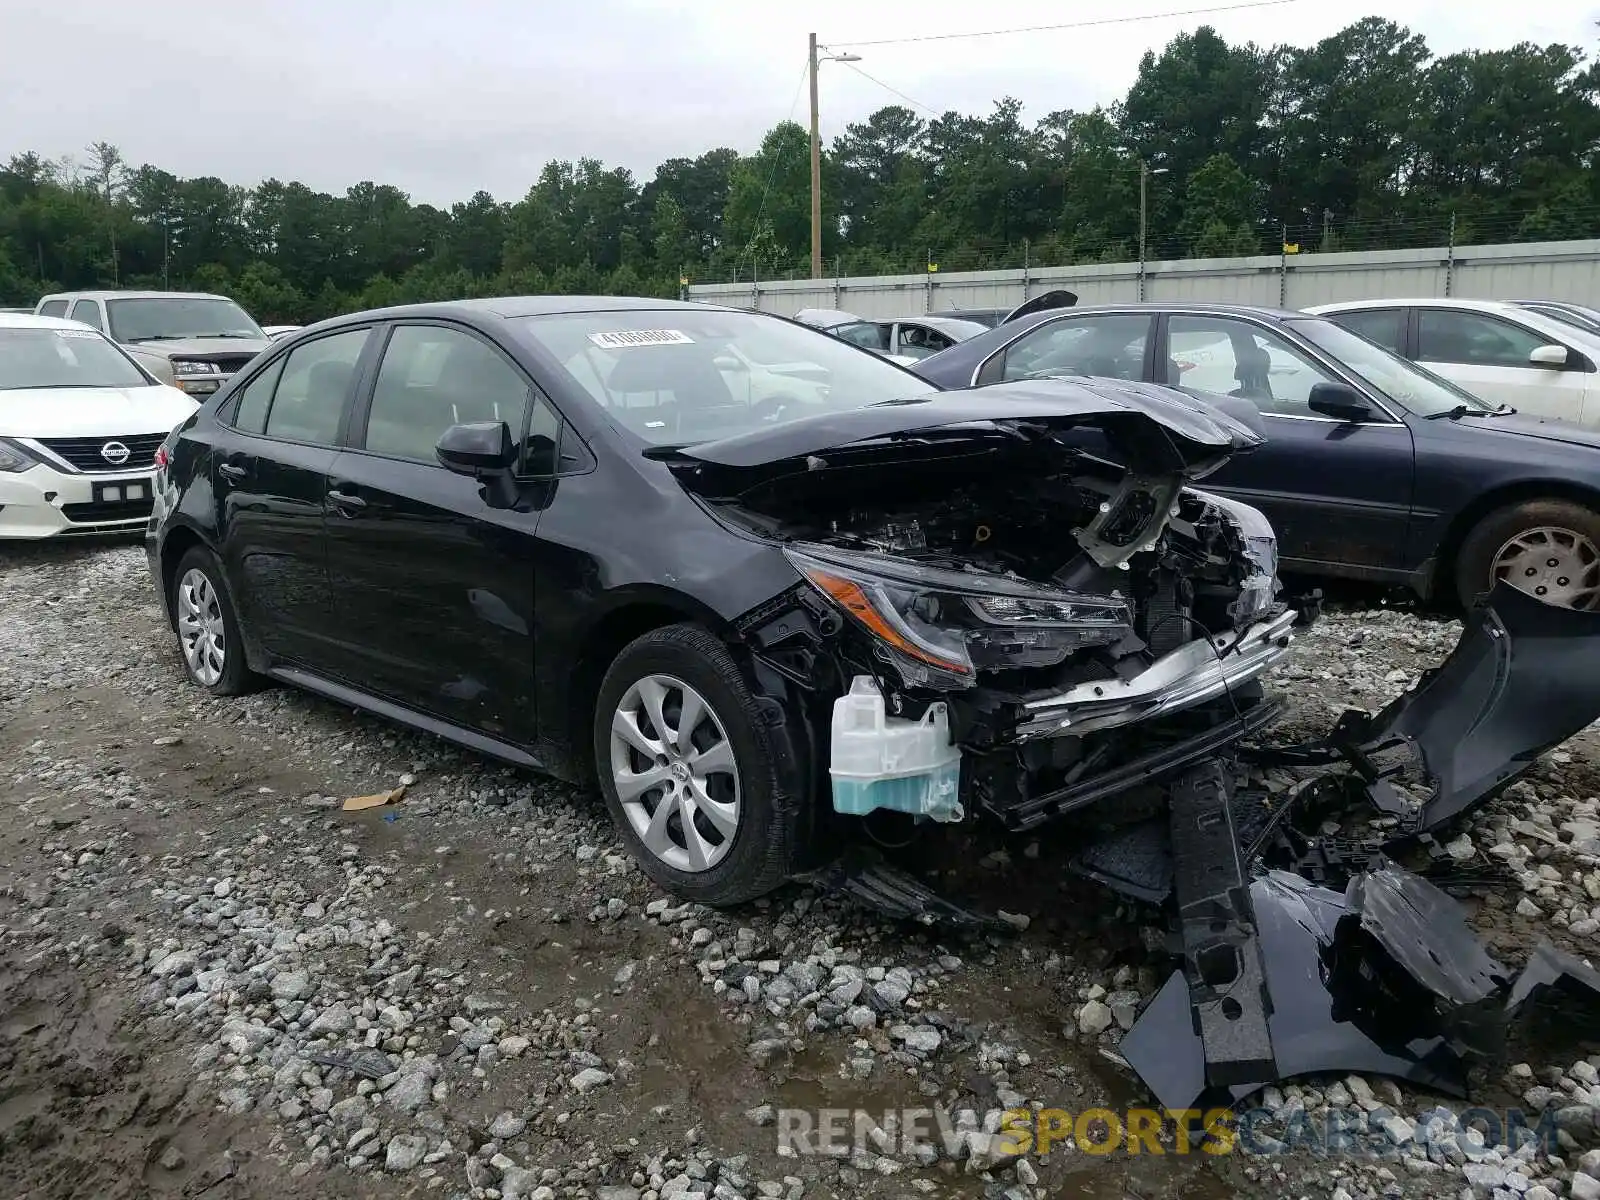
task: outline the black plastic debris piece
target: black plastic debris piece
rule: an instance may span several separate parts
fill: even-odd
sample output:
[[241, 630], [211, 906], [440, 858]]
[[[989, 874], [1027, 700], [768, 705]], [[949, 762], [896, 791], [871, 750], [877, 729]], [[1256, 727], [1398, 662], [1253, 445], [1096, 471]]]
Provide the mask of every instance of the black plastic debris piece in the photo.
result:
[[310, 1055], [308, 1060], [318, 1065], [345, 1069], [359, 1077], [376, 1081], [390, 1074], [396, 1069], [392, 1060], [380, 1051], [368, 1048], [320, 1053]]
[[[1411, 821], [1410, 832], [1435, 829], [1490, 797], [1531, 768], [1540, 756], [1600, 718], [1600, 613], [1555, 607], [1501, 582], [1469, 616], [1459, 644], [1439, 667], [1424, 674], [1418, 685], [1369, 718], [1343, 720], [1330, 739], [1356, 765], [1386, 749], [1404, 743], [1418, 755], [1430, 793]], [[1383, 812], [1396, 807], [1392, 797], [1372, 796]]]
[[908, 872], [887, 862], [876, 848], [857, 843], [849, 848], [842, 856], [822, 869], [797, 877], [797, 881], [811, 884], [824, 892], [845, 894], [866, 907], [893, 919], [912, 921], [927, 925], [940, 923], [976, 929], [1001, 930], [1013, 928], [998, 917], [964, 907], [941, 896]]
[[1583, 1029], [1591, 1040], [1595, 1040], [1600, 1019], [1600, 973], [1572, 955], [1559, 950], [1542, 939], [1511, 987], [1506, 998], [1506, 1015], [1509, 1020], [1525, 1025], [1547, 1022], [1553, 1024], [1558, 1032], [1569, 1037], [1574, 1029]]
[[1362, 1027], [1383, 1046], [1401, 1046], [1418, 1037], [1444, 1037], [1456, 1054], [1492, 1057], [1502, 1052], [1505, 1040], [1504, 999], [1511, 974], [1487, 952], [1466, 921], [1466, 913], [1455, 900], [1418, 875], [1387, 865], [1351, 880], [1345, 897], [1349, 913], [1340, 919], [1325, 958], [1341, 1015]]
[[1216, 759], [1193, 769], [1173, 784], [1169, 803], [1174, 889], [1184, 949], [1184, 973], [1205, 1056], [1205, 1080], [1214, 1087], [1246, 1083], [1269, 1077], [1275, 1065], [1268, 1023], [1271, 1008], [1250, 900], [1250, 891], [1232, 817], [1232, 777]]
[[1174, 1111], [1245, 1099], [1263, 1085], [1305, 1074], [1331, 1072], [1388, 1075], [1452, 1096], [1465, 1095], [1465, 1070], [1443, 1037], [1419, 1038], [1402, 1045], [1385, 1046], [1344, 1016], [1343, 1000], [1325, 979], [1323, 957], [1341, 920], [1350, 912], [1344, 895], [1284, 872], [1272, 872], [1251, 883], [1250, 897], [1272, 1010], [1268, 1022], [1274, 1060], [1254, 1078], [1223, 1088], [1208, 1085], [1204, 1045], [1191, 1016], [1187, 982], [1182, 971], [1175, 970], [1120, 1043], [1119, 1053], [1164, 1107]]
[[1173, 892], [1173, 865], [1167, 818], [1158, 817], [1125, 826], [1088, 844], [1068, 861], [1069, 869], [1134, 899], [1155, 904], [1163, 903]]

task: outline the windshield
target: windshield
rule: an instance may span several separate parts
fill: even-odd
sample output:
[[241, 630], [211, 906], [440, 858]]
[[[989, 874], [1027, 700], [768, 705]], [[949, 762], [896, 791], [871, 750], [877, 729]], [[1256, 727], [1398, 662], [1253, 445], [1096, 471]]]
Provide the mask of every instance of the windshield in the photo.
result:
[[266, 340], [266, 336], [259, 327], [237, 304], [224, 298], [194, 297], [146, 297], [109, 300], [107, 304], [111, 337], [120, 342], [134, 343], [139, 341], [210, 337], [241, 338]]
[[848, 410], [929, 393], [936, 388], [881, 357], [853, 347], [822, 332], [763, 315], [731, 311], [671, 309], [564, 314], [526, 318], [519, 323], [529, 336], [559, 360], [580, 386], [620, 425], [652, 445], [684, 445], [732, 436], [817, 413]]
[[1460, 407], [1473, 411], [1493, 411], [1493, 407], [1485, 404], [1470, 394], [1330, 320], [1318, 318], [1292, 320], [1287, 322], [1293, 329], [1381, 393], [1415, 414], [1423, 416], [1446, 413]]
[[89, 329], [34, 327], [0, 327], [0, 389], [113, 388], [154, 386], [153, 382], [121, 351], [97, 332]]

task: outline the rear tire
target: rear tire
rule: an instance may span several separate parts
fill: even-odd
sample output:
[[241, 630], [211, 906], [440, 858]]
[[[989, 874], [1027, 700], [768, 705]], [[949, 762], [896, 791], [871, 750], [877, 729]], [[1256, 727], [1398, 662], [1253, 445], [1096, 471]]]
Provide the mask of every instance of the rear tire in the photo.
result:
[[1499, 509], [1482, 518], [1463, 541], [1455, 563], [1454, 581], [1456, 596], [1467, 609], [1502, 580], [1553, 606], [1600, 611], [1600, 513], [1570, 501], [1540, 498]]
[[171, 604], [180, 651], [190, 682], [217, 696], [234, 696], [256, 689], [262, 680], [248, 668], [239, 629], [238, 619], [214, 554], [198, 545], [184, 554], [173, 574]]
[[618, 832], [651, 880], [682, 898], [720, 907], [742, 903], [775, 889], [795, 871], [806, 848], [804, 809], [810, 794], [804, 760], [797, 761], [782, 736], [769, 725], [726, 645], [703, 627], [685, 623], [650, 631], [623, 648], [600, 685], [593, 721], [593, 746], [599, 784]]

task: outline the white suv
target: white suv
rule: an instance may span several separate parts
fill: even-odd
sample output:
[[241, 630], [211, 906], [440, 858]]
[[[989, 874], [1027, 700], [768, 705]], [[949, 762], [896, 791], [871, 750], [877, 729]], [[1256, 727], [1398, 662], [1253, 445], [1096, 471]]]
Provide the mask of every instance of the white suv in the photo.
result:
[[152, 509], [155, 454], [169, 433], [198, 408], [194, 399], [161, 382], [100, 333], [79, 322], [30, 315], [0, 314], [0, 540], [143, 530]]

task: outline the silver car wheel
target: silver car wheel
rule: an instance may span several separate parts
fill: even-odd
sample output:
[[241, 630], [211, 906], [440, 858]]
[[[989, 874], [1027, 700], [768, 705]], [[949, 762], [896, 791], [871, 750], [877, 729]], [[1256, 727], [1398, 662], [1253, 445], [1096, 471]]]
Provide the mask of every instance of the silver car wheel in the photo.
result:
[[1522, 531], [1504, 543], [1492, 560], [1491, 574], [1494, 581], [1503, 581], [1554, 606], [1589, 611], [1600, 605], [1600, 552], [1588, 537], [1571, 529], [1543, 526]]
[[226, 648], [225, 625], [218, 596], [208, 576], [197, 567], [186, 572], [179, 584], [177, 595], [177, 626], [181, 649], [190, 672], [197, 682], [208, 687], [215, 685], [226, 667]]
[[739, 827], [741, 809], [740, 777], [733, 750], [722, 721], [703, 696], [681, 680], [666, 675], [650, 675], [634, 683], [621, 697], [611, 721], [610, 768], [617, 796], [629, 824], [652, 855], [679, 872], [700, 873], [715, 867], [730, 850]]

